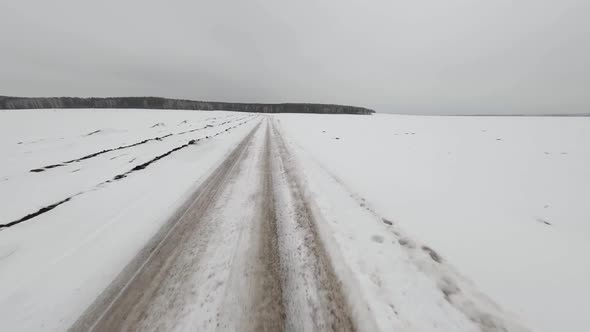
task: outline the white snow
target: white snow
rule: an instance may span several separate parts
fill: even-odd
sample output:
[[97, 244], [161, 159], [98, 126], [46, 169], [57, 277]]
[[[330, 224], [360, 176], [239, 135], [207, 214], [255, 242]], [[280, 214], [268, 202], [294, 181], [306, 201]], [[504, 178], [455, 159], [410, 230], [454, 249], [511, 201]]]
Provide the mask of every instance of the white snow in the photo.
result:
[[[590, 207], [587, 202], [590, 195], [590, 118], [522, 117], [450, 117], [382, 115], [366, 116], [277, 114], [286, 138], [296, 153], [312, 196], [325, 217], [326, 234], [341, 251], [343, 267], [352, 270], [353, 282], [360, 283], [367, 301], [377, 313], [379, 325], [430, 331], [437, 326], [445, 330], [468, 330], [468, 323], [457, 316], [455, 327], [441, 324], [453, 323], [453, 310], [441, 299], [440, 308], [430, 310], [424, 307], [434, 295], [425, 281], [404, 262], [414, 261], [414, 266], [439, 285], [450, 278], [463, 292], [467, 300], [474, 300], [480, 308], [496, 309], [480, 291], [506, 311], [505, 319], [518, 321], [535, 331], [582, 331], [590, 324], [590, 308], [585, 304], [590, 296], [590, 265], [586, 256], [590, 251]], [[425, 265], [426, 260], [416, 258], [416, 251], [401, 252], [392, 240], [392, 231], [435, 249], [446, 263]], [[364, 216], [347, 199], [369, 207], [375, 216]], [[399, 316], [382, 310], [387, 300], [398, 307]], [[393, 222], [395, 226], [379, 225], [376, 216], [382, 216]], [[341, 190], [334, 188], [337, 180], [341, 182]], [[347, 198], [342, 188], [354, 194]], [[411, 318], [406, 321], [395, 321], [400, 317]], [[437, 318], [436, 314], [443, 312], [446, 316]]]
[[[62, 206], [10, 228], [0, 229], [0, 324], [2, 330], [13, 331], [66, 330], [134, 256], [182, 202], [253, 127], [257, 121], [250, 121], [228, 132], [224, 130], [241, 122], [255, 119], [246, 113], [213, 112], [122, 110], [97, 111], [87, 110], [47, 111], [0, 111], [1, 152], [4, 161], [0, 170], [0, 223], [4, 224], [37, 210], [48, 203], [54, 203], [78, 191], [84, 192]], [[159, 141], [153, 141], [132, 149], [112, 152], [78, 163], [37, 173], [30, 173], [28, 169], [83, 156], [87, 153], [138, 141], [155, 135], [182, 131], [175, 125], [186, 119], [188, 123], [181, 126], [199, 128], [209, 124], [215, 125], [230, 120], [234, 122]], [[218, 132], [224, 133], [177, 152], [122, 180], [102, 185], [97, 184], [190, 140], [213, 135]], [[161, 130], [149, 127], [164, 120], [167, 125]], [[86, 137], [82, 135], [105, 128], [110, 130]], [[79, 168], [83, 176], [71, 176], [71, 171]], [[16, 144], [20, 141], [37, 143]], [[121, 158], [110, 159], [125, 153]]]
[[[294, 162], [278, 167], [292, 167], [318, 221], [318, 231], [342, 281], [359, 326], [408, 331], [476, 331], [483, 326], [505, 326], [511, 331], [584, 331], [590, 324], [589, 290], [590, 264], [586, 256], [590, 251], [590, 118], [526, 117], [452, 117], [377, 115], [370, 116], [273, 114]], [[72, 200], [40, 216], [8, 228], [0, 228], [0, 331], [60, 331], [68, 328], [195, 189], [256, 124], [258, 115], [234, 112], [131, 110], [21, 110], [0, 112], [0, 224], [6, 224], [73, 195]], [[38, 172], [31, 170], [76, 159], [100, 151], [167, 135], [171, 136]], [[194, 139], [201, 140], [117, 181], [105, 182]], [[229, 200], [219, 212], [232, 221], [245, 212]], [[221, 264], [230, 258], [224, 250], [211, 254], [209, 261]], [[217, 241], [237, 241], [230, 232], [217, 232]], [[233, 189], [246, 193], [253, 188], [247, 179]], [[297, 246], [301, 238], [283, 239], [283, 248]], [[290, 195], [281, 191], [276, 199], [289, 207]], [[288, 209], [278, 212], [281, 217], [296, 213]], [[438, 260], [424, 246], [431, 248], [443, 258]], [[247, 172], [258, 172], [251, 162]], [[293, 256], [291, 264], [304, 264]], [[205, 281], [201, 289], [211, 289]], [[298, 289], [285, 290], [297, 295]]]
[[[67, 111], [40, 113], [31, 118], [28, 111], [5, 113], [8, 118], [3, 123], [9, 136], [1, 150], [6, 157], [6, 162], [0, 168], [0, 179], [4, 179], [0, 188], [0, 196], [10, 197], [11, 207], [0, 211], [0, 223], [17, 219], [39, 208], [92, 188], [105, 181], [176, 147], [185, 143], [189, 140], [213, 135], [249, 116], [248, 114], [218, 114], [214, 120], [210, 112], [193, 112], [194, 115], [178, 112], [163, 114], [159, 111], [143, 111], [148, 116], [143, 116], [136, 111], [106, 111], [104, 114], [89, 110]], [[58, 167], [38, 173], [31, 173], [30, 170], [79, 158], [108, 149], [127, 145], [158, 137], [162, 137], [171, 133], [176, 135], [147, 142], [134, 147], [105, 153], [79, 162], [70, 163], [65, 167]], [[189, 127], [185, 126], [163, 130], [150, 129], [151, 116], [165, 116], [172, 124], [178, 122], [177, 117], [181, 119], [191, 117], [192, 123]], [[68, 129], [57, 131], [63, 138], [55, 138], [55, 126], [63, 126]], [[33, 139], [49, 129], [48, 138]], [[11, 133], [14, 128], [24, 128], [21, 133]], [[14, 144], [15, 137], [21, 142], [35, 142], [31, 143]], [[194, 132], [183, 133], [192, 129], [201, 129]], [[53, 115], [53, 118], [43, 119], [48, 115]], [[90, 136], [80, 133], [92, 132]]]

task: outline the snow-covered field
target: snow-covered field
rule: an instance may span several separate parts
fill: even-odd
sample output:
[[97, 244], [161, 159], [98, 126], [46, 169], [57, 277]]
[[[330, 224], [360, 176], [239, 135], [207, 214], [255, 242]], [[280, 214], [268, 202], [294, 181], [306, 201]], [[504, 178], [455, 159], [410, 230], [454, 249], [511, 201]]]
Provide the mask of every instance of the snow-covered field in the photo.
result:
[[[192, 191], [255, 124], [254, 116], [246, 113], [125, 110], [69, 110], [49, 111], [34, 111], [0, 112], [1, 155], [0, 174], [0, 224], [4, 225], [68, 197], [75, 198], [47, 213], [9, 228], [0, 229], [0, 331], [65, 330], [126, 265]], [[108, 152], [91, 158], [38, 172], [30, 170], [79, 158], [109, 148], [118, 147], [169, 134], [178, 134], [129, 148]], [[202, 140], [120, 180], [106, 182], [176, 147], [198, 139]], [[230, 128], [244, 122], [248, 122], [226, 132]], [[181, 133], [198, 128], [192, 133]]]
[[[590, 118], [522, 117], [448, 117], [378, 115], [371, 116], [277, 115], [285, 136], [291, 140], [301, 158], [306, 158], [308, 165], [317, 164], [328, 174], [332, 175], [352, 192], [365, 199], [374, 210], [394, 223], [407, 235], [431, 247], [476, 287], [534, 331], [584, 331], [590, 324], [590, 306], [586, 303], [590, 295], [590, 262], [587, 257], [590, 248]], [[391, 270], [396, 262], [392, 259], [389, 263], [383, 260], [382, 270]], [[324, 190], [319, 183], [316, 190], [321, 197]], [[357, 234], [362, 234], [364, 226], [360, 226]], [[374, 257], [364, 256], [369, 263]]]
[[[130, 261], [222, 163], [246, 137], [252, 136], [244, 160], [228, 183], [232, 188], [219, 188], [219, 199], [213, 199], [214, 220], [236, 232], [212, 232], [215, 245], [207, 247], [209, 266], [219, 271], [215, 280], [202, 273], [198, 276], [215, 286], [211, 294], [238, 293], [217, 288], [223, 275], [233, 275], [228, 284], [241, 285], [249, 281], [227, 271], [230, 259], [225, 253], [249, 247], [246, 217], [267, 211], [256, 208], [274, 201], [278, 226], [277, 240], [286, 284], [281, 286], [287, 305], [286, 327], [313, 326], [311, 320], [298, 319], [303, 313], [314, 314], [305, 303], [309, 284], [325, 282], [306, 265], [331, 265], [350, 305], [356, 328], [367, 330], [435, 331], [520, 330], [521, 325], [535, 331], [583, 331], [590, 325], [589, 288], [590, 216], [590, 118], [472, 117], [313, 115], [285, 114], [267, 116], [229, 112], [133, 110], [34, 110], [0, 112], [0, 331], [65, 330], [75, 322]], [[316, 247], [300, 248], [315, 231], [328, 258], [312, 257]], [[249, 268], [245, 256], [239, 255], [231, 271]], [[303, 216], [317, 224], [302, 228], [294, 220]], [[259, 205], [252, 203], [261, 191], [266, 195]], [[259, 188], [258, 178], [266, 176], [266, 184]], [[192, 253], [177, 249], [189, 260]]]

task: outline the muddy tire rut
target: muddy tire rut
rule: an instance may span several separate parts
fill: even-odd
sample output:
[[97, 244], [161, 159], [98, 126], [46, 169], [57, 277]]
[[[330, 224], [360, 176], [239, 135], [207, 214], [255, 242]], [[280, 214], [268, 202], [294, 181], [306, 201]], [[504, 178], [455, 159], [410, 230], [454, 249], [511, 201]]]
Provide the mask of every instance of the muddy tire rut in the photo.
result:
[[280, 257], [277, 233], [277, 217], [273, 189], [271, 154], [271, 145], [270, 124], [267, 123], [263, 149], [260, 161], [260, 165], [262, 173], [260, 186], [261, 190], [257, 209], [258, 213], [253, 221], [255, 228], [250, 240], [254, 246], [255, 254], [252, 260], [251, 281], [252, 296], [250, 306], [251, 314], [247, 321], [248, 326], [244, 330], [253, 331], [275, 331], [284, 330], [285, 309], [284, 311], [280, 265]]
[[[282, 224], [284, 238], [300, 237], [299, 242], [292, 243], [290, 247], [288, 243], [293, 241], [284, 241], [284, 256], [288, 256], [288, 252], [304, 251], [303, 257], [299, 257], [300, 264], [307, 268], [307, 273], [291, 272], [290, 275], [303, 276], [298, 278], [304, 280], [293, 280], [295, 288], [307, 287], [305, 298], [306, 304], [311, 310], [311, 329], [321, 331], [353, 331], [357, 330], [350, 306], [345, 296], [341, 281], [336, 273], [331, 259], [319, 234], [318, 223], [311, 208], [309, 198], [304, 194], [302, 186], [297, 180], [293, 163], [290, 162], [290, 155], [280, 134], [273, 126], [271, 130], [274, 142], [276, 146], [277, 169], [275, 173], [280, 176], [283, 183], [276, 187], [277, 192], [282, 188], [286, 188], [289, 196], [291, 217], [286, 217]], [[293, 328], [297, 329], [296, 322], [292, 322]], [[293, 308], [295, 312], [302, 308]]]

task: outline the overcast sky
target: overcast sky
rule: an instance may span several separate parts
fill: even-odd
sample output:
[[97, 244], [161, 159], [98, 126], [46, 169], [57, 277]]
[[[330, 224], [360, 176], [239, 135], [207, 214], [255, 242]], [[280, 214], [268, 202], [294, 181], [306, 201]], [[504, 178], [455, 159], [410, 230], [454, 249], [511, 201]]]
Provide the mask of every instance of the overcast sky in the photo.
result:
[[0, 0], [0, 95], [35, 96], [139, 96], [148, 95], [205, 100], [253, 102], [312, 102], [348, 104], [370, 107], [382, 112], [421, 113], [561, 113], [590, 112], [590, 0], [357, 0], [289, 1], [263, 0], [170, 0], [166, 1], [136, 0]]

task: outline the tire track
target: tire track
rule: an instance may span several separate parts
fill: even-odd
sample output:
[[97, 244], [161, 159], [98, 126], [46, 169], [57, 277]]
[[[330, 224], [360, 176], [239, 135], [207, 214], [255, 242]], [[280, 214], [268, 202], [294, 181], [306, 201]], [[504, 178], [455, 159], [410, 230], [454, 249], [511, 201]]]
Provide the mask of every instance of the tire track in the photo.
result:
[[[306, 311], [311, 311], [313, 327], [317, 330], [328, 331], [358, 331], [352, 312], [351, 307], [344, 293], [341, 282], [336, 273], [330, 257], [320, 236], [316, 219], [313, 214], [309, 200], [305, 195], [294, 173], [294, 166], [290, 161], [291, 157], [285, 144], [279, 132], [271, 125], [273, 140], [276, 145], [276, 156], [282, 167], [284, 180], [287, 184], [290, 195], [294, 220], [297, 225], [286, 225], [290, 220], [282, 220], [284, 232], [299, 232], [308, 255], [305, 262], [302, 266], [311, 270], [311, 281], [306, 277], [297, 283], [307, 286], [306, 306], [312, 307]], [[289, 278], [293, 282], [297, 282], [297, 276]], [[293, 308], [292, 311], [297, 312], [303, 311], [299, 308]], [[299, 250], [299, 248], [286, 248], [283, 250]], [[296, 270], [289, 273], [293, 274], [301, 274]], [[301, 327], [292, 326], [296, 331]], [[290, 288], [297, 288], [301, 286], [294, 285]], [[295, 320], [294, 324], [298, 324]]]
[[273, 188], [273, 172], [271, 154], [271, 141], [270, 124], [267, 120], [264, 144], [260, 162], [261, 174], [260, 194], [261, 198], [257, 208], [258, 212], [253, 222], [257, 224], [250, 240], [256, 246], [256, 251], [247, 273], [251, 281], [250, 288], [252, 292], [251, 301], [248, 305], [249, 310], [246, 321], [243, 326], [244, 331], [280, 331], [285, 329], [285, 310], [283, 302], [282, 280], [279, 247], [278, 241], [277, 216]]
[[[166, 283], [162, 281], [173, 276], [183, 278], [186, 271], [170, 271], [183, 249], [189, 249], [197, 255], [201, 255], [207, 240], [207, 234], [201, 221], [209, 211], [221, 192], [225, 188], [237, 171], [237, 166], [245, 157], [247, 148], [260, 125], [259, 123], [238, 145], [219, 167], [208, 177], [194, 194], [186, 202], [176, 215], [172, 216], [169, 220], [120, 274], [74, 324], [69, 331], [115, 331], [133, 329], [139, 325], [148, 316], [151, 302], [166, 290], [161, 288]], [[196, 248], [187, 248], [187, 240], [196, 234], [200, 234], [200, 242]], [[192, 259], [198, 260], [198, 256]]]

